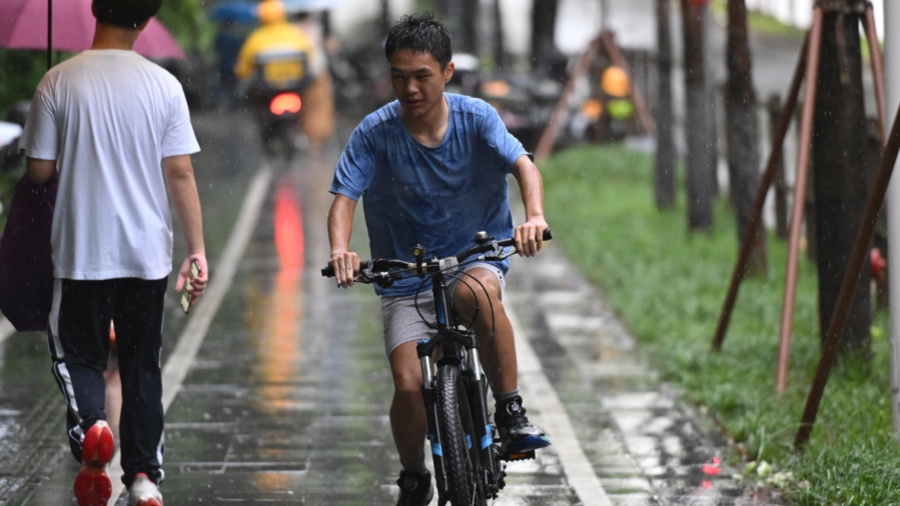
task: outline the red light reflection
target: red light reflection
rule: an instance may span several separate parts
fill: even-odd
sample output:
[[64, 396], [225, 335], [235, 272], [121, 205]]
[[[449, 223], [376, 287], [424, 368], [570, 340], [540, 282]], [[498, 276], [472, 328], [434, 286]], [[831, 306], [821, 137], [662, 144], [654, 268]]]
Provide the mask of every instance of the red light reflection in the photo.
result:
[[283, 270], [298, 270], [303, 268], [305, 244], [304, 238], [302, 214], [299, 197], [293, 185], [283, 180], [276, 190], [274, 208], [274, 219], [275, 245]]

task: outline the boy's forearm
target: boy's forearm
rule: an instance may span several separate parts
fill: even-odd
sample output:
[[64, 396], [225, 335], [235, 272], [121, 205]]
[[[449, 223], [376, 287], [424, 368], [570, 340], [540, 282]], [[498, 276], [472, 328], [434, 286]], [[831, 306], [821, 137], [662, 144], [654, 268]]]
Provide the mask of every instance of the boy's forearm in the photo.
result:
[[543, 186], [542, 177], [539, 171], [533, 162], [526, 156], [522, 156], [517, 161], [512, 172], [519, 185], [522, 201], [524, 205], [526, 214], [526, 220], [544, 216], [543, 203]]
[[26, 157], [26, 171], [30, 180], [37, 184], [42, 184], [50, 180], [53, 175], [56, 171], [56, 160], [45, 160]]
[[356, 202], [349, 198], [341, 195], [336, 195], [328, 214], [328, 232], [331, 251], [331, 256], [339, 255], [349, 251], [349, 243], [351, 235], [353, 218]]
[[166, 179], [177, 216], [181, 225], [187, 248], [189, 254], [205, 254], [205, 248], [203, 236], [202, 215], [199, 197], [193, 170], [188, 156], [186, 160], [170, 161], [166, 166]]

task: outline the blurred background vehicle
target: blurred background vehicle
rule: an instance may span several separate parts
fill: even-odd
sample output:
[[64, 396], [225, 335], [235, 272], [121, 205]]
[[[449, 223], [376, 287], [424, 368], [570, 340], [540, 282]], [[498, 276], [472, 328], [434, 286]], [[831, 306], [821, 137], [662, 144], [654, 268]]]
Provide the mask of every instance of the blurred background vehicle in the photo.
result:
[[316, 78], [313, 62], [315, 46], [301, 30], [288, 21], [284, 4], [278, 0], [267, 0], [258, 4], [256, 11], [261, 25], [254, 30], [240, 48], [234, 70], [238, 83], [236, 91], [237, 99], [245, 102], [255, 116], [265, 152], [270, 156], [283, 156], [289, 159], [306, 146], [300, 128], [301, 98]]
[[476, 97], [481, 97], [481, 87], [482, 81], [480, 63], [475, 55], [468, 53], [455, 53], [452, 59], [454, 66], [454, 73], [450, 81], [446, 86], [445, 90], [449, 93], [453, 93]]
[[522, 71], [497, 71], [485, 73], [480, 89], [480, 96], [496, 108], [502, 120], [511, 133], [519, 139], [527, 150], [533, 151], [552, 114], [563, 87], [569, 61], [562, 55], [557, 55], [553, 64], [544, 73], [530, 73]]

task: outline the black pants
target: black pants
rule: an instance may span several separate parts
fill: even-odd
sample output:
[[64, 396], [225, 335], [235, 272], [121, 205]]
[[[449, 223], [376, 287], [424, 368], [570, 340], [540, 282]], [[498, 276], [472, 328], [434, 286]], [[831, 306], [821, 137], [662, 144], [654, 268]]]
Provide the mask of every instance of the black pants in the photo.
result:
[[161, 362], [161, 344], [164, 297], [168, 279], [150, 280], [123, 278], [97, 281], [55, 279], [53, 301], [49, 321], [48, 340], [53, 362], [52, 371], [67, 404], [67, 429], [73, 456], [80, 462], [82, 441], [86, 430], [98, 420], [105, 420], [105, 374], [110, 348], [109, 335], [110, 322], [114, 321], [116, 336], [119, 370], [122, 386], [122, 406], [119, 431], [123, 482], [130, 484], [136, 473], [145, 473], [155, 482], [160, 483], [164, 475], [161, 466], [164, 450]]

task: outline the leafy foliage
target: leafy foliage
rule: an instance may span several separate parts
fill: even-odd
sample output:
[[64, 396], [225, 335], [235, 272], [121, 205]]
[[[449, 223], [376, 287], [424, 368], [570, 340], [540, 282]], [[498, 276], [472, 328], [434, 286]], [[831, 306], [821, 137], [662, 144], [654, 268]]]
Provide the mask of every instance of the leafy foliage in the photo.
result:
[[175, 37], [186, 53], [197, 52], [204, 53], [211, 49], [214, 35], [214, 29], [203, 7], [201, 0], [165, 0], [162, 5], [157, 17]]
[[46, 69], [46, 53], [31, 51], [17, 51], [0, 49], [0, 74], [3, 84], [0, 88], [0, 120], [5, 119], [12, 105], [17, 101], [30, 99], [37, 85]]

